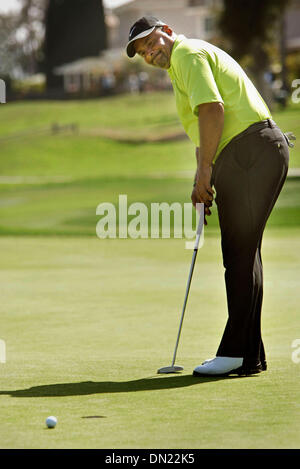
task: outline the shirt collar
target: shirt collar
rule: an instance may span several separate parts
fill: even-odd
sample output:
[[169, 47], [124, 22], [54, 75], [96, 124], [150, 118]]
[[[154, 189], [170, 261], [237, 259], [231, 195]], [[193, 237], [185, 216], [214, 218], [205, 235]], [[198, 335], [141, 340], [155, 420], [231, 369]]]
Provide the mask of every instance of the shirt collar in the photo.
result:
[[170, 66], [168, 70], [168, 72], [170, 71], [171, 73], [172, 65], [172, 59], [174, 52], [177, 47], [182, 41], [186, 39], [186, 37], [182, 34], [178, 35], [177, 35], [176, 39], [175, 39], [171, 54], [170, 62]]

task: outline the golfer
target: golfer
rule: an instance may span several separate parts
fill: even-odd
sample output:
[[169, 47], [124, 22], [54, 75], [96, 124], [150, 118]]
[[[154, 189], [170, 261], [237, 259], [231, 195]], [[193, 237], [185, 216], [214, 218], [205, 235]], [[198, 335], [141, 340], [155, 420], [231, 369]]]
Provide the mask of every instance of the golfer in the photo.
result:
[[196, 147], [197, 168], [191, 197], [193, 204], [205, 203], [205, 216], [211, 215], [210, 208], [214, 199], [218, 210], [228, 309], [228, 320], [215, 357], [205, 361], [194, 369], [194, 376], [241, 374], [255, 374], [267, 369], [264, 346], [261, 335], [261, 313], [263, 294], [263, 272], [261, 254], [262, 237], [267, 220], [282, 188], [287, 175], [289, 158], [288, 140], [272, 119], [269, 109], [248, 77], [235, 60], [222, 50], [207, 42], [175, 34], [171, 27], [156, 18], [147, 16], [138, 20], [130, 30], [127, 55], [132, 58], [136, 53], [143, 57], [147, 64], [167, 70], [172, 82], [179, 116], [186, 132]]

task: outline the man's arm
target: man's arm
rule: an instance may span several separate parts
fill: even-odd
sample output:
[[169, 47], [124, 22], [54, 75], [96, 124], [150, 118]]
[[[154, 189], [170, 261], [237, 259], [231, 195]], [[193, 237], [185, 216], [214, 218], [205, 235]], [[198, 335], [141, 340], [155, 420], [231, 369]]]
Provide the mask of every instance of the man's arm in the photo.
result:
[[[194, 189], [191, 197], [194, 207], [198, 201], [198, 203], [203, 202], [207, 207], [211, 206], [213, 198], [213, 190], [210, 184], [212, 169], [212, 163], [214, 158], [222, 135], [224, 123], [224, 108], [222, 103], [217, 102], [215, 103], [207, 103], [199, 105], [198, 116], [200, 139], [200, 148], [196, 148], [197, 166], [197, 172], [196, 172]], [[206, 210], [206, 214], [210, 214], [209, 210]]]

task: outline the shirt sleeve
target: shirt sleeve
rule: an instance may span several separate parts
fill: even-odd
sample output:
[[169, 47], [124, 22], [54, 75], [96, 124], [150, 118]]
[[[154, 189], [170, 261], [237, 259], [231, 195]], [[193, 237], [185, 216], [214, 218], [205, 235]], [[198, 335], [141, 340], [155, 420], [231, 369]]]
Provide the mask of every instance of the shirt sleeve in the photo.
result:
[[181, 85], [182, 83], [183, 90], [187, 95], [193, 114], [198, 115], [198, 106], [203, 103], [218, 102], [224, 103], [216, 82], [210, 65], [207, 58], [204, 55], [197, 53], [188, 54], [181, 58], [178, 69]]

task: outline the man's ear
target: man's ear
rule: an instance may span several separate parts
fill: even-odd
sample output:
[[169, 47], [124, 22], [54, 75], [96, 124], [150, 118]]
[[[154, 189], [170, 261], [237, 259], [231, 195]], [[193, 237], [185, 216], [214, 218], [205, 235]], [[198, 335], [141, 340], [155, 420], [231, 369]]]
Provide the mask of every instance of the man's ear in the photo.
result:
[[172, 36], [173, 30], [167, 25], [166, 25], [162, 26], [163, 33], [164, 32], [170, 36]]

